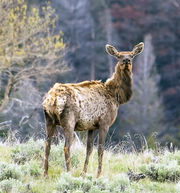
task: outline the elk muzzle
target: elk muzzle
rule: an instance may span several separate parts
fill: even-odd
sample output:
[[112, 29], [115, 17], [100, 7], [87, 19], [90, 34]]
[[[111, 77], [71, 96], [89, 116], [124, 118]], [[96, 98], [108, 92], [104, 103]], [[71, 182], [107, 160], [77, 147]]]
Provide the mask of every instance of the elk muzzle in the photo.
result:
[[125, 65], [130, 64], [130, 59], [127, 59], [127, 58], [123, 60], [123, 64], [127, 64]]

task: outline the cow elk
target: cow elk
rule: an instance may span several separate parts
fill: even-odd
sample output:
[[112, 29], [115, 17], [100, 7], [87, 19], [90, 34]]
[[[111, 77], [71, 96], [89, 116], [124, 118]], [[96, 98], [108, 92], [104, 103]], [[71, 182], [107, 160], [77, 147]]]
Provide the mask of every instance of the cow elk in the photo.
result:
[[97, 178], [101, 174], [102, 168], [102, 162], [105, 140], [110, 126], [112, 125], [116, 118], [119, 105], [123, 104], [129, 101], [132, 95], [132, 59], [143, 50], [144, 45], [142, 42], [134, 47], [132, 51], [128, 51], [118, 52], [112, 45], [106, 45], [106, 49], [107, 53], [115, 57], [118, 61], [115, 68], [115, 71], [112, 76], [104, 84], [100, 81], [86, 81], [75, 84], [66, 84], [56, 83], [49, 91], [46, 95], [43, 101], [43, 106], [45, 115], [47, 136], [45, 146], [44, 171], [44, 176], [47, 176], [48, 172], [48, 158], [50, 151], [52, 137], [58, 125], [63, 129], [65, 138], [64, 152], [67, 171], [70, 171], [70, 149], [73, 139], [74, 131], [87, 131], [87, 148], [86, 157], [82, 174], [86, 174], [90, 155], [93, 149], [93, 135], [95, 130], [99, 129], [98, 140], [98, 163]]

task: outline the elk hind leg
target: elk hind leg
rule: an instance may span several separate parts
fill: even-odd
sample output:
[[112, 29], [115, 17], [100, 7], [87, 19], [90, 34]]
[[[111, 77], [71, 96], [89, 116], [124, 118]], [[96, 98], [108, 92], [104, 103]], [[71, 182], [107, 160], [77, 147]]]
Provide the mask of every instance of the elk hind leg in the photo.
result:
[[47, 176], [48, 174], [48, 159], [50, 152], [51, 143], [52, 137], [55, 131], [56, 127], [56, 126], [51, 118], [45, 113], [46, 123], [46, 136], [45, 149], [44, 164], [44, 176]]
[[68, 130], [64, 130], [65, 140], [64, 151], [66, 166], [67, 172], [71, 171], [70, 170], [70, 149], [73, 141], [74, 133], [74, 126], [71, 130], [71, 127], [68, 127]]

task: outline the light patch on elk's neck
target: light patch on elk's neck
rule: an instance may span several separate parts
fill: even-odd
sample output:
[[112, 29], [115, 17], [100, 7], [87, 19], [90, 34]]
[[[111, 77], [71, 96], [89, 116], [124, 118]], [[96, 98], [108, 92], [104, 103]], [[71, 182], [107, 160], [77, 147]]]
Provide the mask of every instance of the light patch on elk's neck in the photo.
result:
[[130, 99], [132, 95], [132, 70], [130, 69], [122, 69], [120, 66], [122, 65], [118, 62], [115, 68], [115, 72], [113, 73], [112, 77], [105, 82], [105, 85], [110, 94], [116, 99], [119, 104], [121, 104], [125, 103], [130, 100]]

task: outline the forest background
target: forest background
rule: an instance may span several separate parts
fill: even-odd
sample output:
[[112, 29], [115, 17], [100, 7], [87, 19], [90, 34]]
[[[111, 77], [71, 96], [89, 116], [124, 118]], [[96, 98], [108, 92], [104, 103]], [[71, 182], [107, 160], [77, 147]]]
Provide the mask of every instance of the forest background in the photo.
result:
[[55, 0], [47, 2], [40, 0], [29, 0], [25, 2], [21, 0], [9, 1], [0, 0], [0, 135], [2, 140], [9, 133], [10, 133], [21, 140], [25, 140], [32, 136], [39, 138], [44, 136], [44, 131], [45, 125], [41, 103], [44, 95], [55, 82], [67, 83], [68, 82], [77, 82], [95, 79], [104, 81], [112, 75], [116, 62], [114, 58], [109, 57], [105, 51], [105, 44], [109, 43], [113, 45], [119, 50], [131, 50], [134, 45], [142, 41], [146, 44], [143, 54], [135, 59], [133, 69], [134, 91], [134, 95], [131, 101], [127, 104], [121, 106], [116, 120], [111, 128], [107, 139], [113, 143], [119, 143], [126, 137], [131, 138], [138, 143], [144, 143], [144, 138], [147, 139], [148, 144], [152, 146], [157, 143], [167, 144], [172, 143], [180, 147], [180, 54], [179, 50], [180, 46], [180, 2], [177, 0], [170, 0], [166, 1], [160, 0], [90, 0]]

